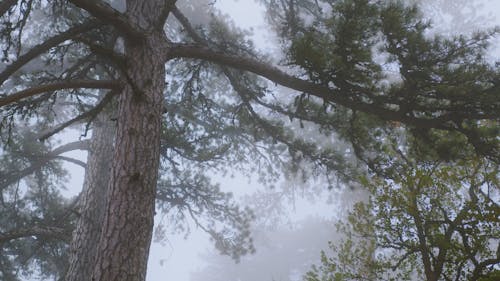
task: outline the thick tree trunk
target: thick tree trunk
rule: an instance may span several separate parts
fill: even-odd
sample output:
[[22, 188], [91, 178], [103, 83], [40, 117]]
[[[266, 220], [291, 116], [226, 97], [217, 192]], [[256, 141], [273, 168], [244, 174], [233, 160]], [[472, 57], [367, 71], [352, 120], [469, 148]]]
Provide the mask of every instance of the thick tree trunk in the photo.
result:
[[96, 251], [100, 236], [104, 216], [105, 196], [109, 181], [111, 169], [111, 164], [110, 160], [113, 155], [113, 146], [115, 131], [115, 125], [106, 112], [102, 112], [98, 117], [94, 125], [87, 160], [87, 169], [85, 175], [82, 193], [81, 192], [78, 207], [79, 217], [70, 247], [69, 267], [66, 276], [66, 281], [88, 281], [94, 269]]
[[165, 41], [163, 28], [153, 27], [157, 23], [165, 1], [150, 0], [140, 1], [127, 1], [127, 17], [148, 31], [146, 41], [126, 43], [127, 69], [127, 81], [119, 102], [118, 113], [118, 123], [112, 171], [106, 204], [105, 216], [97, 254], [96, 264], [92, 280], [97, 281], [140, 281], [145, 280], [150, 244], [152, 236], [155, 205], [155, 198], [159, 161], [160, 135], [165, 77], [164, 56], [158, 48]]

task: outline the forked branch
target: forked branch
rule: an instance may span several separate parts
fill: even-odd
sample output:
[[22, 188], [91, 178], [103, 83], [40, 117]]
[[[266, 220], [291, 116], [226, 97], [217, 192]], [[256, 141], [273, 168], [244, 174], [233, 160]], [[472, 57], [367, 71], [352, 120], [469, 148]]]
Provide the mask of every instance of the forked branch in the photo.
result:
[[63, 32], [45, 40], [44, 42], [40, 44], [35, 46], [27, 52], [21, 56], [15, 61], [6, 67], [0, 74], [0, 85], [2, 85], [8, 78], [22, 67], [28, 63], [33, 59], [46, 52], [50, 49], [65, 41], [70, 39], [80, 34], [98, 27], [102, 24], [94, 22], [88, 22], [71, 28]]
[[41, 141], [45, 140], [66, 128], [82, 120], [86, 120], [90, 123], [105, 107], [119, 91], [112, 91], [107, 93], [104, 97], [96, 106], [89, 110], [81, 114], [76, 117], [65, 122], [53, 129], [49, 132], [42, 135], [39, 139]]
[[141, 28], [133, 24], [121, 13], [113, 8], [108, 4], [102, 1], [98, 0], [68, 0], [72, 3], [78, 7], [84, 9], [93, 16], [103, 22], [110, 24], [114, 27], [127, 38], [133, 41], [141, 41], [144, 37], [144, 33]]

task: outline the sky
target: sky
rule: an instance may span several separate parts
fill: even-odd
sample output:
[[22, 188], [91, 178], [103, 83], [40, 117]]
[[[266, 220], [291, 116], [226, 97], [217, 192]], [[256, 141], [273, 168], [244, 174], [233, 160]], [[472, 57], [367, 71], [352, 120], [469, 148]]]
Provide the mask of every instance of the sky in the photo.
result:
[[[191, 272], [201, 270], [206, 264], [201, 255], [214, 250], [207, 236], [199, 230], [193, 229], [192, 233], [185, 239], [184, 235], [170, 235], [166, 240], [159, 243], [153, 243], [149, 260], [147, 280], [152, 281], [174, 280], [179, 281], [189, 281]], [[254, 34], [253, 39], [259, 49], [268, 51], [273, 49], [272, 38], [266, 30], [263, 9], [254, 0], [216, 0], [215, 5], [232, 18], [238, 26], [252, 30]], [[298, 200], [293, 216], [298, 220], [307, 216], [325, 213], [332, 214], [333, 205], [321, 204], [314, 204], [306, 200]], [[255, 182], [249, 182], [247, 178], [238, 177], [230, 179], [219, 178], [218, 179], [223, 189], [237, 186], [238, 190], [232, 190], [239, 196], [245, 195], [259, 188]], [[80, 167], [67, 164], [72, 176], [69, 185], [73, 187], [64, 192], [67, 196], [76, 195], [81, 188], [84, 170]], [[496, 18], [495, 22], [500, 25], [500, 0], [483, 0], [485, 4], [480, 14], [489, 14]], [[73, 152], [65, 155], [80, 159], [85, 160], [85, 152]], [[79, 137], [80, 132], [68, 131], [64, 137], [73, 140]], [[498, 40], [496, 57], [499, 58], [500, 40]]]

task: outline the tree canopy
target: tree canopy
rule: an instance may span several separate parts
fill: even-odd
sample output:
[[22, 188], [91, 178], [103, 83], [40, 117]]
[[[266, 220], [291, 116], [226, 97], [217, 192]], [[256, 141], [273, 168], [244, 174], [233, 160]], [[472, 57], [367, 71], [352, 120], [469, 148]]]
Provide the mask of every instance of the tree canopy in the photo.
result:
[[331, 242], [332, 254], [323, 252], [320, 267], [315, 267], [306, 275], [305, 280], [366, 280], [367, 277], [376, 280], [489, 280], [497, 277], [500, 260], [498, 244], [500, 235], [498, 196], [499, 186], [498, 167], [478, 160], [457, 162], [453, 167], [439, 162], [433, 165], [411, 166], [406, 167], [406, 172], [390, 180], [377, 180], [366, 183], [370, 191], [371, 197], [367, 202], [359, 202], [351, 212], [347, 221], [338, 225], [340, 232], [345, 234], [345, 238], [340, 242]]

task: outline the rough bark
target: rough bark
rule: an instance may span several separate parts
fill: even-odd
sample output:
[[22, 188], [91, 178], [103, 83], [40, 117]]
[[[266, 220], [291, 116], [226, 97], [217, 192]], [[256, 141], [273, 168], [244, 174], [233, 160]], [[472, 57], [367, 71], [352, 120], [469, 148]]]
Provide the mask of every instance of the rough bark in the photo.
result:
[[93, 128], [90, 146], [87, 158], [87, 167], [85, 175], [83, 188], [78, 207], [79, 217], [70, 247], [70, 253], [69, 266], [66, 277], [66, 281], [88, 281], [93, 271], [95, 263], [95, 256], [100, 236], [104, 215], [105, 195], [109, 181], [111, 166], [110, 160], [113, 155], [113, 146], [115, 131], [115, 125], [106, 112], [102, 112], [98, 117]]
[[126, 45], [127, 67], [127, 81], [120, 98], [118, 110], [118, 122], [112, 171], [107, 197], [104, 222], [97, 252], [97, 258], [92, 280], [99, 281], [134, 281], [145, 280], [150, 245], [152, 237], [156, 187], [158, 174], [161, 120], [163, 108], [163, 95], [165, 76], [164, 55], [158, 47], [165, 41], [163, 29], [154, 27], [162, 11], [163, 1], [127, 1], [127, 16], [135, 24], [148, 30], [144, 40], [139, 41], [129, 40]]
[[0, 2], [0, 16], [4, 15], [11, 7], [17, 3], [17, 0], [5, 0], [4, 2], [3, 0], [1, 4]]

